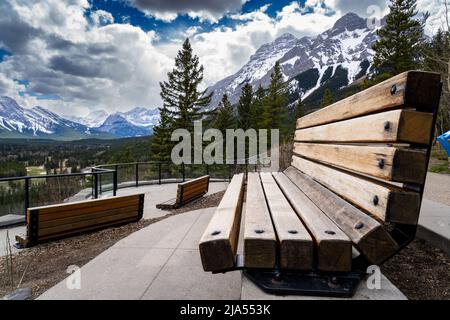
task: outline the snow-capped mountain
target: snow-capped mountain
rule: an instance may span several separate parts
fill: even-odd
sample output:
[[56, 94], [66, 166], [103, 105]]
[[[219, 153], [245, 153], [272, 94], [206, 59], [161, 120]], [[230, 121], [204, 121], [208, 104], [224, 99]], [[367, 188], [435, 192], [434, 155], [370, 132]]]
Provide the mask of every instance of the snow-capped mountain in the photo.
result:
[[14, 99], [4, 96], [0, 96], [0, 138], [44, 138], [62, 140], [70, 140], [92, 138], [135, 137], [151, 135], [153, 126], [157, 124], [159, 120], [159, 109], [135, 108], [127, 112], [119, 112], [109, 115], [104, 110], [94, 111], [85, 117], [61, 116], [42, 107], [37, 106], [30, 109], [20, 106]]
[[101, 138], [112, 137], [97, 130], [93, 130], [82, 124], [71, 121], [60, 116], [42, 107], [38, 106], [31, 109], [24, 108], [17, 104], [15, 100], [9, 97], [0, 96], [0, 136], [13, 138], [28, 137], [53, 138], [66, 140], [88, 138]]
[[93, 111], [86, 116], [85, 117], [71, 116], [65, 116], [66, 118], [70, 120], [87, 126], [88, 127], [93, 128], [101, 126], [108, 116], [109, 115], [106, 111], [102, 110], [96, 110], [98, 111]]
[[209, 92], [214, 91], [213, 99], [209, 107], [216, 107], [224, 93], [228, 94], [231, 104], [237, 103], [243, 86], [249, 82], [255, 90], [260, 83], [264, 87], [268, 86], [275, 61], [280, 62], [284, 78], [288, 84], [291, 95], [296, 95], [296, 100], [300, 95], [303, 100], [325, 85], [327, 81], [333, 81], [334, 76], [338, 76], [340, 87], [346, 86], [367, 73], [371, 66], [373, 54], [372, 45], [377, 40], [376, 29], [368, 28], [367, 20], [353, 13], [348, 13], [335, 22], [334, 26], [315, 37], [303, 37], [299, 39], [290, 34], [284, 34], [270, 43], [261, 46], [244, 66], [236, 73], [218, 82], [209, 88]]
[[137, 107], [125, 112], [119, 112], [118, 114], [124, 118], [129, 122], [134, 125], [141, 127], [147, 127], [145, 128], [153, 127], [158, 124], [160, 118], [158, 109], [149, 109], [141, 107]]
[[152, 133], [152, 127], [148, 126], [139, 126], [134, 124], [129, 121], [123, 116], [118, 113], [116, 113], [107, 117], [107, 118], [101, 126], [97, 128], [99, 131], [106, 132], [118, 137], [130, 137], [147, 136]]

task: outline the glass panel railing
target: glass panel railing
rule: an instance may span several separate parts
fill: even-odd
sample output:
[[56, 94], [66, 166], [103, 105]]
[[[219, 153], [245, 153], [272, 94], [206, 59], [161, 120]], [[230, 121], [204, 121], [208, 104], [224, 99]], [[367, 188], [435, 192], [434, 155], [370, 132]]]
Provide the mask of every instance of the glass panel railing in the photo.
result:
[[110, 169], [115, 170], [117, 170], [117, 178], [118, 188], [124, 188], [134, 186], [136, 185], [136, 168], [135, 164], [122, 164], [124, 165], [119, 165], [111, 167], [110, 168]]
[[183, 180], [183, 166], [181, 165], [176, 165], [172, 163], [161, 163], [161, 182], [164, 183], [182, 182]]
[[91, 177], [87, 177], [84, 175], [68, 175], [59, 177], [57, 176], [41, 178], [29, 178], [29, 207], [34, 207], [69, 202], [80, 201], [92, 198], [92, 181]]
[[189, 165], [185, 165], [185, 179], [187, 180], [197, 178], [201, 176], [203, 176], [207, 174], [207, 169], [206, 165], [202, 164], [187, 164]]
[[140, 163], [138, 166], [138, 171], [139, 185], [154, 184], [160, 183], [159, 182], [159, 164], [157, 163]]
[[25, 214], [25, 180], [16, 180], [14, 181], [4, 181], [0, 182], [0, 217], [10, 214], [21, 215]]
[[107, 171], [105, 172], [99, 172], [97, 173], [98, 185], [99, 196], [107, 194], [112, 194], [114, 185], [114, 172]]

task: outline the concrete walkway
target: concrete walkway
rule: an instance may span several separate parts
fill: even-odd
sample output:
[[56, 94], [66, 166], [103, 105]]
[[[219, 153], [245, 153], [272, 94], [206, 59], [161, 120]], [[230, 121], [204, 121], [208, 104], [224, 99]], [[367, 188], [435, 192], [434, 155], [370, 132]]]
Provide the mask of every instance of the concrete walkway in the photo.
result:
[[66, 286], [66, 281], [62, 281], [39, 297], [39, 299], [239, 299], [241, 292], [241, 276], [239, 272], [214, 275], [202, 271], [198, 249], [198, 241], [214, 211], [212, 208], [189, 212], [171, 217], [140, 230], [120, 241], [81, 268], [81, 290], [69, 290]]
[[[144, 208], [144, 214], [143, 218], [146, 219], [154, 218], [166, 215], [168, 211], [161, 210], [156, 208], [156, 204], [161, 203], [167, 201], [176, 197], [176, 195], [178, 184], [176, 183], [168, 183], [170, 184], [154, 185], [145, 186], [137, 187], [133, 187], [121, 189], [118, 190], [117, 195], [129, 195], [139, 193], [145, 193]], [[228, 182], [211, 182], [209, 185], [209, 190], [208, 194], [210, 194], [222, 191], [226, 189], [228, 185]]]
[[[198, 242], [202, 234], [214, 212], [214, 207], [190, 212], [171, 217], [140, 230], [120, 241], [81, 268], [81, 289], [68, 290], [65, 279], [42, 295], [37, 299], [182, 299], [191, 299], [195, 300], [212, 299], [268, 299], [281, 298], [312, 299], [312, 297], [279, 297], [266, 294], [249, 281], [242, 278], [240, 272], [232, 272], [225, 274], [212, 274], [203, 271], [198, 249]], [[353, 299], [406, 299], [404, 295], [382, 275], [380, 290], [369, 290], [363, 281]]]

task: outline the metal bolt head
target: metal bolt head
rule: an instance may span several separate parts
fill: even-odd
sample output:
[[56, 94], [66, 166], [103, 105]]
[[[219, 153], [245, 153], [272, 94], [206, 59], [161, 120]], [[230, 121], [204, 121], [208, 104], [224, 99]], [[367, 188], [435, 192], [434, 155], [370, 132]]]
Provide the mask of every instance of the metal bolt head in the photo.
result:
[[296, 230], [288, 230], [288, 233], [292, 234], [296, 234], [299, 232]]
[[391, 122], [387, 121], [385, 122], [384, 123], [384, 130], [387, 131], [390, 129], [390, 123]]
[[373, 203], [375, 206], [378, 205], [379, 201], [378, 195], [377, 197], [376, 194], [373, 198]]
[[356, 227], [354, 228], [358, 230], [363, 228], [364, 226], [365, 225], [361, 222], [359, 222], [354, 226]]
[[335, 235], [335, 232], [330, 230], [326, 230], [325, 233], [331, 235]]
[[217, 235], [221, 233], [221, 231], [214, 231], [210, 234], [213, 236]]
[[397, 91], [397, 86], [395, 83], [393, 86], [392, 84], [390, 91], [391, 95], [394, 95]]
[[255, 233], [260, 234], [264, 233], [264, 230], [258, 229], [257, 230], [256, 228]]
[[379, 159], [378, 162], [378, 167], [381, 169], [384, 167], [385, 163], [384, 159]]

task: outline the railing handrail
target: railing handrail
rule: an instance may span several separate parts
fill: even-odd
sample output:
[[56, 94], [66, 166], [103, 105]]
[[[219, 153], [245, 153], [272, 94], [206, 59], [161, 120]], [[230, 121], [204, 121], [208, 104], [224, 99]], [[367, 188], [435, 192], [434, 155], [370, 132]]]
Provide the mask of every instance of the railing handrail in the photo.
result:
[[[139, 166], [149, 164], [158, 164], [158, 177], [151, 181], [157, 181], [158, 184], [166, 183], [169, 179], [163, 178], [161, 168], [163, 164], [169, 164], [179, 166], [183, 177], [171, 177], [170, 179], [176, 178], [173, 182], [186, 181], [186, 175], [186, 165], [184, 164], [176, 165], [169, 161], [148, 161], [144, 162], [141, 162], [119, 163], [99, 165], [90, 167], [90, 171], [75, 173], [67, 173], [25, 176], [0, 178], [0, 182], [24, 181], [24, 189], [25, 193], [24, 204], [24, 211], [26, 213], [30, 203], [30, 192], [29, 194], [32, 179], [45, 179], [54, 178], [92, 176], [92, 191], [91, 195], [95, 200], [103, 192], [102, 187], [103, 174], [112, 174], [112, 188], [113, 196], [117, 196], [117, 190], [121, 188], [118, 183], [118, 173], [122, 166], [135, 166], [135, 180], [129, 180], [134, 183], [137, 188], [138, 186], [148, 184], [148, 181], [141, 180], [139, 176]], [[255, 172], [257, 169], [257, 164], [252, 164], [245, 161], [245, 163], [239, 163], [237, 161], [233, 163], [215, 164], [228, 167], [227, 174], [229, 178], [220, 178], [220, 179], [229, 181], [232, 175], [231, 166], [236, 165], [240, 166], [245, 164], [245, 172], [248, 172], [248, 165], [255, 165]], [[206, 166], [206, 174], [209, 174], [209, 169], [215, 165], [203, 163], [201, 164], [188, 164], [195, 166]]]

